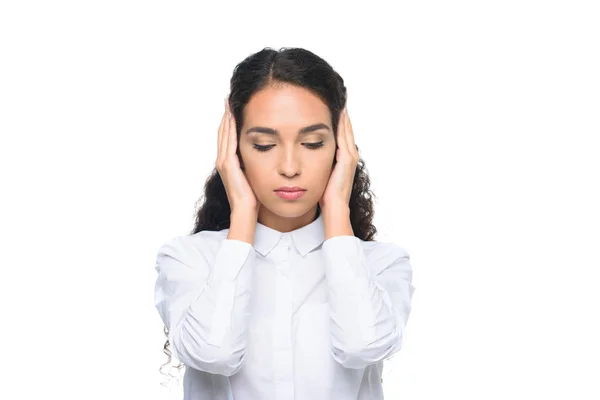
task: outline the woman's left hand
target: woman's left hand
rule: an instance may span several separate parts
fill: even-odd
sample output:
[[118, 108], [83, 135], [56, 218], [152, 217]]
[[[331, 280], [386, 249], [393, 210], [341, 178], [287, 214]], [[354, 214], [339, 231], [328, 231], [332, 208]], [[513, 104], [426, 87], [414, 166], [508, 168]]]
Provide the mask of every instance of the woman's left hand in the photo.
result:
[[319, 203], [323, 213], [327, 214], [329, 210], [336, 210], [338, 209], [347, 210], [349, 206], [350, 197], [352, 190], [355, 174], [359, 159], [358, 149], [355, 144], [352, 127], [346, 107], [340, 114], [338, 126], [336, 158], [337, 162], [330, 177], [325, 191]]

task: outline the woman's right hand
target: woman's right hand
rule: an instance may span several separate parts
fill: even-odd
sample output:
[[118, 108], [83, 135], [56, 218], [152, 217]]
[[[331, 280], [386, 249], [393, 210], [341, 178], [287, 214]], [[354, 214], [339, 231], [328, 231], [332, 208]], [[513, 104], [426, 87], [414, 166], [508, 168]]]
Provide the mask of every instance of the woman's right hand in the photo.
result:
[[225, 188], [230, 206], [231, 212], [238, 211], [242, 212], [252, 210], [258, 214], [260, 204], [257, 200], [241, 168], [237, 154], [237, 136], [235, 120], [229, 108], [228, 99], [225, 99], [225, 112], [222, 118], [218, 133], [218, 153], [216, 163], [216, 168], [220, 175]]

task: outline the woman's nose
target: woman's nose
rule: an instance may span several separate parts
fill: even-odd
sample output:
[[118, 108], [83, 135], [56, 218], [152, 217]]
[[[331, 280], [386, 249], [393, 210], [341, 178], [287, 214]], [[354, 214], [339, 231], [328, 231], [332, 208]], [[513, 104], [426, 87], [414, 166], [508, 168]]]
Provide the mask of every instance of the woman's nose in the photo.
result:
[[279, 172], [289, 177], [295, 176], [300, 173], [300, 165], [301, 163], [298, 156], [293, 149], [289, 149], [291, 150], [284, 151], [280, 159], [279, 164]]

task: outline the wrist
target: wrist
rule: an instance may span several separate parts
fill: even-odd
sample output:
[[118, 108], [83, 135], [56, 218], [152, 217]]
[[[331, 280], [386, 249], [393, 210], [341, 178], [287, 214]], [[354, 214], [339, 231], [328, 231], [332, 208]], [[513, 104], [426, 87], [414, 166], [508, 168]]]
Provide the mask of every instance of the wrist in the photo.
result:
[[349, 207], [336, 207], [324, 212], [323, 214], [323, 218], [325, 234], [325, 240], [335, 236], [354, 236], [354, 234], [350, 219], [350, 212]]
[[331, 220], [344, 219], [349, 219], [350, 215], [350, 210], [349, 206], [343, 205], [341, 206], [335, 206], [327, 207], [321, 210], [322, 215], [324, 220], [327, 219]]
[[244, 241], [253, 245], [254, 245], [254, 239], [256, 227], [257, 217], [256, 213], [243, 210], [245, 211], [233, 212], [230, 215], [230, 224], [228, 237], [226, 238]]

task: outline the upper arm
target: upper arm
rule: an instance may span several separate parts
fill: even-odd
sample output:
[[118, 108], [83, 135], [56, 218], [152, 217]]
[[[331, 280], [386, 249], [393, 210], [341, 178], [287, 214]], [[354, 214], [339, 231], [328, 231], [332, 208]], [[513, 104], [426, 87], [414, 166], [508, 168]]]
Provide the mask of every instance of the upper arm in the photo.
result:
[[373, 273], [375, 281], [385, 290], [389, 297], [390, 305], [394, 307], [397, 313], [401, 318], [401, 322], [405, 323], [410, 313], [412, 298], [415, 288], [412, 282], [413, 278], [413, 271], [408, 252], [403, 248], [392, 243], [380, 243], [385, 248], [377, 254], [377, 261], [372, 263], [374, 267]]
[[210, 265], [207, 261], [205, 252], [190, 243], [189, 237], [179, 236], [171, 239], [164, 243], [157, 252], [155, 267], [158, 274], [155, 286], [155, 305], [164, 324], [169, 328], [172, 322], [180, 320], [189, 306], [198, 295], [198, 291], [205, 285], [210, 269]]

